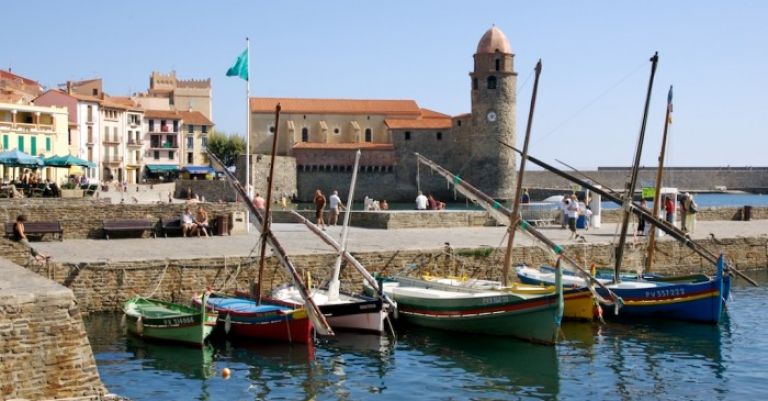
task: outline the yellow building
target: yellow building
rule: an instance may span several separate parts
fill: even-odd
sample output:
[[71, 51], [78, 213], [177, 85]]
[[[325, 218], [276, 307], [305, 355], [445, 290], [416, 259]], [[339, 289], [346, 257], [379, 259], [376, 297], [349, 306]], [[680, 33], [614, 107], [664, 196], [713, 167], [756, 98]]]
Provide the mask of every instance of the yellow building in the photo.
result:
[[[0, 145], [2, 151], [17, 149], [30, 155], [47, 157], [68, 153], [68, 112], [66, 107], [47, 107], [23, 104], [5, 103], [0, 103]], [[43, 177], [61, 183], [68, 173], [66, 169], [49, 168], [43, 168]], [[8, 168], [0, 165], [0, 169], [3, 178], [8, 179], [19, 176], [21, 172], [19, 168]]]

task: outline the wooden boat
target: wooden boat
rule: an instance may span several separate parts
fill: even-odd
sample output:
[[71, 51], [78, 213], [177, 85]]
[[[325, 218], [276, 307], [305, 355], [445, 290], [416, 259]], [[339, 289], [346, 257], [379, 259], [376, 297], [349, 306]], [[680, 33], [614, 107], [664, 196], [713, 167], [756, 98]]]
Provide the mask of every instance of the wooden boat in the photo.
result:
[[[606, 314], [607, 317], [620, 319], [643, 318], [656, 318], [693, 321], [705, 323], [719, 323], [722, 317], [731, 283], [730, 277], [723, 274], [725, 264], [723, 255], [719, 258], [717, 274], [713, 277], [695, 276], [695, 280], [686, 282], [681, 280], [651, 281], [640, 279], [631, 279], [626, 277], [617, 283], [612, 283], [610, 278], [602, 279], [610, 289], [624, 300], [624, 305], [618, 315], [611, 313]], [[554, 273], [545, 268], [535, 269], [527, 267], [517, 267], [518, 276], [522, 282], [532, 284], [551, 284], [554, 280]], [[579, 277], [572, 275], [563, 277], [564, 285], [583, 287], [587, 284]], [[597, 288], [598, 294], [605, 296], [602, 289]]]
[[398, 318], [416, 325], [451, 331], [506, 336], [510, 336], [538, 343], [555, 344], [562, 315], [562, 291], [547, 295], [535, 294], [526, 294], [461, 287], [421, 279], [393, 276], [382, 283], [382, 291], [398, 303]]
[[212, 331], [216, 323], [217, 316], [216, 312], [209, 312], [202, 308], [196, 308], [148, 298], [135, 297], [123, 303], [123, 308], [127, 321], [127, 327], [129, 332], [140, 337], [202, 346], [206, 338]]
[[[239, 337], [255, 338], [294, 343], [310, 343], [312, 339], [312, 325], [305, 308], [297, 308], [265, 300], [258, 302], [244, 296], [227, 296], [213, 293], [205, 301], [206, 308], [219, 314], [219, 323], [227, 334]], [[199, 306], [203, 305], [203, 299], [199, 296], [193, 299], [193, 304]]]

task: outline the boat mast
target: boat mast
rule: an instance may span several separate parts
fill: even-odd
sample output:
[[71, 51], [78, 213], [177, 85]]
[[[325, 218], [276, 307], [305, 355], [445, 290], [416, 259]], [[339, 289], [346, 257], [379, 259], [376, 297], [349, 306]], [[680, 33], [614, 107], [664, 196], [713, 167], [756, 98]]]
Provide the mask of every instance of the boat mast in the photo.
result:
[[[665, 120], [661, 148], [659, 158], [659, 162], [656, 179], [653, 203], [653, 215], [658, 217], [660, 208], [660, 196], [662, 179], [666, 149], [669, 121], [670, 123], [670, 114], [672, 110], [672, 99], [673, 89], [670, 84], [667, 107], [665, 115]], [[651, 272], [654, 258], [656, 230], [652, 229], [649, 234], [645, 264], [645, 273]]]
[[[270, 228], [270, 215], [272, 192], [277, 142], [279, 130], [279, 118], [281, 107], [279, 103], [275, 106], [275, 120], [271, 154], [270, 169], [268, 180], [266, 199], [266, 205], [264, 213], [262, 217], [261, 244], [259, 265], [258, 278], [258, 283], [256, 283], [255, 298], [257, 303], [260, 305], [261, 301], [262, 279], [265, 262], [265, 258], [267, 238]], [[246, 202], [252, 202], [249, 198]]]
[[512, 254], [516, 228], [521, 218], [520, 209], [520, 205], [525, 167], [530, 135], [535, 107], [539, 80], [542, 68], [542, 63], [540, 58], [535, 67], [535, 79], [532, 93], [531, 102], [526, 130], [523, 147], [523, 156], [521, 159], [518, 175], [511, 219], [508, 228], [508, 241], [504, 259], [502, 279], [502, 285], [506, 287], [509, 283], [508, 277], [511, 264]]
[[338, 300], [340, 287], [339, 277], [342, 259], [347, 247], [348, 231], [350, 218], [358, 171], [361, 154], [360, 148], [358, 149], [355, 155], [355, 159], [351, 181], [343, 223], [341, 237], [341, 248], [338, 256], [336, 259], [332, 276], [328, 289], [328, 299], [331, 301]]
[[615, 261], [613, 282], [616, 283], [620, 282], [620, 272], [628, 227], [630, 214], [630, 206], [632, 203], [632, 199], [636, 185], [646, 126], [650, 101], [656, 69], [658, 61], [658, 51], [650, 60], [652, 63], [651, 72], [647, 92], [643, 116], [634, 160], [632, 168], [630, 180], [627, 184], [622, 206], [623, 212], [623, 217], [620, 236], [618, 245], [615, 251]]

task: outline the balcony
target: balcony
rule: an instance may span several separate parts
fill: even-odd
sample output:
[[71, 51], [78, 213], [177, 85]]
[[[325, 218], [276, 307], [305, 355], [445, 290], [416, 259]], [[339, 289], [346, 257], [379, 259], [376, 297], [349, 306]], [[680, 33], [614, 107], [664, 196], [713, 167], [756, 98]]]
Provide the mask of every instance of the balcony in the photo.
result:
[[112, 157], [106, 158], [102, 160], [102, 163], [106, 165], [117, 165], [121, 164], [123, 160], [123, 156], [114, 156]]
[[117, 138], [104, 138], [102, 142], [104, 143], [102, 144], [119, 144], [122, 142]]
[[19, 131], [23, 133], [42, 133], [40, 134], [54, 133], [54, 126], [49, 124], [18, 123], [6, 122], [0, 122], [0, 130], [4, 131], [8, 131], [12, 130]]
[[135, 147], [139, 147], [143, 146], [143, 141], [141, 140], [136, 140], [130, 139], [127, 141], [127, 145], [130, 146]]
[[154, 149], [161, 150], [165, 149], [168, 150], [173, 150], [178, 149], [178, 144], [176, 143], [167, 142], [163, 143], [153, 143], [150, 145], [150, 149]]
[[170, 129], [171, 128], [167, 125], [163, 125], [162, 127], [161, 125], [161, 132], [168, 133], [166, 132], [171, 132]]

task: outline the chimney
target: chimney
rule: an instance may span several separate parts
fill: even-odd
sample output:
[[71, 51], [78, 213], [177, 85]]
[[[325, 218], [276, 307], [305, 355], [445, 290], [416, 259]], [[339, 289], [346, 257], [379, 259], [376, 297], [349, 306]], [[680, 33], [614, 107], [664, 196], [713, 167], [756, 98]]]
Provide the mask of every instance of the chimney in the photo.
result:
[[67, 94], [71, 95], [72, 91], [72, 82], [68, 80], [66, 83], [67, 93]]

